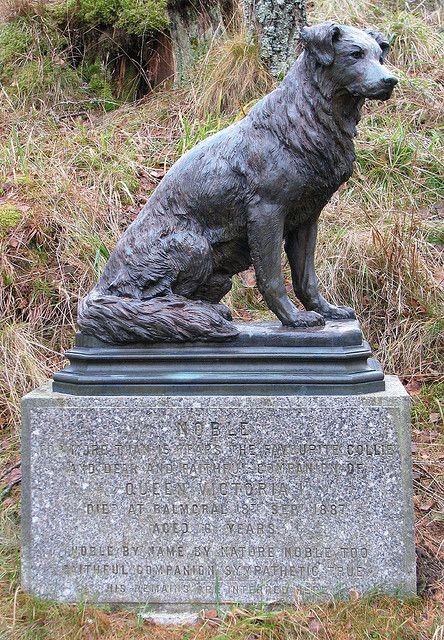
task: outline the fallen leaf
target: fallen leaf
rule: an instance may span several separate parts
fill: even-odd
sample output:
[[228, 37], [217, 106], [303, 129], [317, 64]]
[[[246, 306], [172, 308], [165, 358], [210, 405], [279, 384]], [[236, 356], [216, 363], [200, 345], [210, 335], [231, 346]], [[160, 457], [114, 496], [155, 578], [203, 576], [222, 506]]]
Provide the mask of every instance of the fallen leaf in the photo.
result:
[[216, 609], [210, 609], [208, 610], [204, 610], [203, 615], [203, 619], [211, 620], [215, 620], [219, 618], [218, 613]]
[[421, 384], [417, 379], [413, 378], [404, 386], [410, 395], [418, 395], [420, 392], [421, 388]]
[[20, 211], [25, 212], [29, 211], [31, 208], [31, 206], [26, 204], [17, 203], [16, 205], [15, 203], [15, 208], [19, 209]]
[[419, 508], [422, 511], [429, 511], [434, 507], [436, 503], [434, 499], [430, 498], [431, 499], [427, 499], [420, 501]]
[[250, 268], [250, 269], [244, 271], [239, 274], [239, 277], [241, 282], [243, 286], [248, 288], [252, 288], [256, 286], [256, 278], [255, 274], [254, 269]]
[[439, 217], [443, 217], [444, 219], [444, 200], [440, 200], [442, 201], [439, 201], [433, 205], [433, 208], [435, 212]]
[[160, 179], [164, 177], [166, 173], [166, 171], [164, 170], [151, 170], [147, 173], [152, 177], [153, 177], [157, 179]]
[[322, 626], [319, 620], [315, 619], [311, 621], [310, 622], [308, 626], [309, 631], [314, 634], [319, 634], [322, 630]]
[[444, 287], [444, 269], [436, 269], [434, 272], [434, 278], [436, 282], [439, 287]]

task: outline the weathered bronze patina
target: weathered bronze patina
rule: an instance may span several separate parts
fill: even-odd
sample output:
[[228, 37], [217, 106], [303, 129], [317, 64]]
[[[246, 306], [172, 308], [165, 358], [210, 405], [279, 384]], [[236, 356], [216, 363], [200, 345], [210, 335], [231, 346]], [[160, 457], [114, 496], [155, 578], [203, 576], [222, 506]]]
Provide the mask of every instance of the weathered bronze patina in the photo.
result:
[[[78, 324], [82, 332], [112, 343], [224, 340], [236, 336], [238, 331], [226, 306], [218, 304], [231, 287], [231, 276], [254, 264], [259, 289], [269, 307], [284, 325], [292, 327], [310, 327], [324, 324], [325, 319], [354, 319], [352, 308], [332, 306], [319, 292], [314, 267], [314, 256], [319, 215], [335, 191], [351, 176], [355, 157], [353, 140], [364, 99], [388, 100], [397, 80], [383, 65], [390, 44], [382, 34], [328, 22], [302, 30], [303, 52], [279, 87], [260, 101], [244, 119], [202, 142], [176, 162], [117, 244], [97, 285], [79, 304]], [[281, 271], [281, 249], [283, 241], [290, 265], [294, 292], [307, 311], [299, 311], [287, 295]]]

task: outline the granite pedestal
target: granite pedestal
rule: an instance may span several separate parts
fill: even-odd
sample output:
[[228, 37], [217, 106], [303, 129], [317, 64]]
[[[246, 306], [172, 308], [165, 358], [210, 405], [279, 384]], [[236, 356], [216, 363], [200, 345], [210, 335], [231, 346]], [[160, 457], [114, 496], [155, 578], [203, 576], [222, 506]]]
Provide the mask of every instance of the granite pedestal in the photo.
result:
[[236, 395], [201, 395], [77, 396], [52, 391], [51, 383], [27, 395], [23, 401], [23, 529], [22, 586], [35, 595], [67, 602], [83, 600], [118, 603], [147, 603], [164, 607], [175, 604], [190, 607], [218, 603], [292, 602], [347, 594], [352, 588], [362, 592], [377, 588], [389, 593], [414, 594], [416, 581], [413, 527], [409, 399], [398, 379], [387, 376], [385, 390], [355, 395], [252, 395], [241, 391]]

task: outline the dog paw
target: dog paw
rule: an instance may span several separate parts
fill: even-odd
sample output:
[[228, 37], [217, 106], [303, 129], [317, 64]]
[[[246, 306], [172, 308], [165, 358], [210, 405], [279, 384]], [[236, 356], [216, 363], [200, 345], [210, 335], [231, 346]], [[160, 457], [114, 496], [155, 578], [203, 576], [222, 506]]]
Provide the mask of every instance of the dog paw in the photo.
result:
[[333, 320], [342, 319], [356, 319], [356, 315], [354, 310], [350, 307], [330, 305], [324, 310], [321, 311], [324, 318]]
[[320, 314], [313, 311], [300, 311], [290, 320], [281, 323], [285, 326], [297, 327], [308, 328], [306, 327], [325, 326], [325, 321], [324, 317]]

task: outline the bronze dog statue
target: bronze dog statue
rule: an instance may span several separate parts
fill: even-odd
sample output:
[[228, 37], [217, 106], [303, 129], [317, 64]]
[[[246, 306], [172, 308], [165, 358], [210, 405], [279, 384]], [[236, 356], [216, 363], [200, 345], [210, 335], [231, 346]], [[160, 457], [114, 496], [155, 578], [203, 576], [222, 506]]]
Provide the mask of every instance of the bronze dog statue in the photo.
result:
[[[280, 86], [260, 101], [243, 120], [208, 138], [178, 160], [169, 171], [117, 244], [96, 287], [79, 304], [78, 325], [83, 332], [109, 342], [224, 340], [238, 334], [228, 309], [219, 302], [230, 289], [232, 275], [254, 265], [258, 287], [268, 306], [285, 326], [306, 327], [324, 324], [324, 319], [354, 318], [353, 309], [330, 305], [319, 292], [314, 266], [318, 216], [335, 191], [351, 176], [355, 157], [353, 140], [365, 98], [387, 100], [398, 80], [382, 66], [390, 45], [382, 34], [328, 22], [303, 29], [301, 34], [304, 50]], [[290, 263], [294, 292], [307, 311], [299, 311], [287, 296], [281, 270], [282, 241]]]

